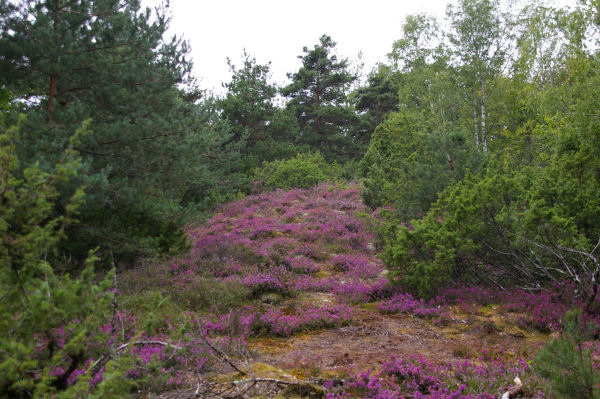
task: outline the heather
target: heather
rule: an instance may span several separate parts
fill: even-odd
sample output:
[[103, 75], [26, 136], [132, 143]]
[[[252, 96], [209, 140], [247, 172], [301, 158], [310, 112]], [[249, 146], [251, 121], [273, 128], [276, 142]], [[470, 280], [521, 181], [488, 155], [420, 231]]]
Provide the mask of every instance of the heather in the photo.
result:
[[[480, 286], [443, 288], [429, 299], [419, 298], [391, 281], [382, 261], [377, 256], [375, 231], [381, 211], [371, 212], [361, 203], [359, 187], [352, 185], [323, 185], [310, 189], [279, 190], [252, 196], [220, 206], [212, 217], [203, 223], [189, 226], [186, 231], [190, 239], [190, 253], [166, 262], [148, 263], [144, 268], [126, 273], [127, 294], [146, 291], [158, 292], [167, 305], [180, 309], [179, 317], [192, 322], [204, 336], [228, 348], [230, 358], [242, 371], [269, 366], [267, 374], [274, 381], [272, 368], [321, 390], [329, 397], [389, 397], [492, 398], [513, 387], [515, 375], [525, 381], [524, 397], [546, 397], [550, 384], [537, 374], [531, 363], [534, 354], [542, 347], [547, 335], [560, 333], [567, 309], [583, 304], [561, 284], [536, 293], [519, 289], [501, 290]], [[209, 349], [204, 364], [206, 376], [223, 373], [218, 356], [211, 356]], [[369, 339], [369, 331], [387, 337], [384, 346], [375, 348]], [[408, 344], [407, 340], [429, 348], [419, 355]], [[338, 345], [325, 350], [321, 344], [338, 340]], [[172, 320], [158, 329], [175, 329], [176, 323]]]
[[433, 363], [421, 356], [414, 355], [404, 359], [391, 357], [384, 362], [378, 372], [366, 371], [357, 374], [345, 385], [343, 390], [333, 388], [331, 381], [326, 381], [325, 385], [331, 391], [327, 393], [326, 398], [346, 398], [353, 397], [376, 398], [400, 398], [405, 397], [446, 399], [463, 398], [491, 399], [496, 398], [500, 388], [509, 384], [512, 375], [527, 375], [530, 368], [522, 358], [515, 362], [508, 362], [501, 360], [488, 361], [484, 363], [469, 360], [457, 361], [442, 365]]
[[180, 279], [188, 279], [192, 276], [210, 275], [220, 281], [239, 284], [249, 291], [251, 297], [257, 298], [268, 293], [278, 294], [284, 297], [293, 297], [303, 292], [316, 291], [332, 293], [342, 302], [363, 302], [383, 296], [390, 289], [387, 280], [383, 277], [384, 269], [382, 262], [374, 256], [374, 234], [369, 230], [370, 219], [358, 196], [357, 186], [340, 187], [324, 185], [311, 190], [278, 191], [249, 197], [243, 200], [223, 206], [217, 215], [201, 226], [189, 228], [188, 233], [192, 240], [190, 252], [173, 264], [173, 277], [175, 286]]

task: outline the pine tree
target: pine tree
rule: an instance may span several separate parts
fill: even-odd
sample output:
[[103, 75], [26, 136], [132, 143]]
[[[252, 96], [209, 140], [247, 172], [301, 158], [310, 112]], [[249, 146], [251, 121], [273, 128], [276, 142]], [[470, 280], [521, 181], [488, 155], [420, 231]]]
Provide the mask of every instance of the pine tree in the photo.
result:
[[243, 56], [243, 65], [239, 70], [229, 58], [228, 64], [232, 73], [231, 81], [223, 85], [228, 89], [224, 99], [219, 102], [224, 117], [241, 131], [236, 134], [241, 137], [246, 129], [249, 136], [247, 144], [252, 147], [256, 142], [264, 139], [264, 133], [268, 122], [276, 111], [273, 102], [278, 89], [269, 82], [270, 64], [263, 65], [257, 64], [256, 60], [244, 51]]
[[361, 149], [355, 137], [356, 114], [348, 104], [348, 93], [350, 86], [357, 78], [354, 74], [350, 72], [347, 59], [339, 59], [333, 52], [336, 44], [328, 35], [323, 35], [313, 49], [303, 48], [303, 55], [298, 56], [302, 61], [302, 66], [296, 73], [287, 75], [292, 79], [292, 83], [281, 90], [282, 94], [290, 99], [287, 106], [295, 111], [301, 130], [297, 143], [309, 145], [312, 150], [319, 151], [328, 159], [342, 160], [356, 158], [362, 155]]
[[255, 58], [244, 52], [242, 56], [243, 64], [240, 68], [236, 67], [230, 59], [228, 62], [232, 75], [230, 82], [223, 84], [227, 91], [226, 96], [218, 101], [218, 105], [222, 112], [223, 118], [229, 122], [232, 128], [234, 141], [244, 141], [245, 145], [241, 150], [244, 156], [244, 170], [250, 170], [261, 165], [263, 161], [270, 161], [295, 155], [298, 150], [293, 146], [292, 142], [297, 133], [297, 124], [289, 111], [276, 107], [275, 102], [278, 89], [270, 80], [270, 64], [258, 64]]
[[[229, 131], [217, 130], [221, 135], [217, 138], [214, 130], [202, 123], [197, 105], [198, 95], [180, 88], [191, 83], [187, 43], [176, 37], [169, 40], [164, 37], [169, 20], [164, 7], [157, 8], [155, 13], [141, 9], [140, 0], [30, 0], [15, 5], [3, 4], [0, 14], [0, 71], [8, 88], [29, 102], [27, 123], [21, 131], [19, 147], [21, 160], [39, 161], [42, 168], [50, 170], [71, 136], [84, 120], [91, 120], [89, 127], [92, 132], [76, 148], [82, 154], [84, 167], [79, 178], [88, 188], [82, 224], [71, 226], [70, 234], [78, 236], [63, 251], [83, 258], [88, 248], [99, 245], [101, 255], [111, 249], [128, 260], [140, 255], [167, 251], [179, 242], [181, 237], [176, 216], [180, 202], [190, 186], [202, 186], [213, 171], [211, 165], [215, 156], [226, 150], [223, 146], [229, 138]], [[212, 185], [194, 198], [211, 196], [211, 191], [219, 186]], [[74, 188], [70, 186], [60, 188], [66, 198]]]
[[581, 309], [573, 309], [566, 313], [564, 329], [560, 338], [551, 340], [540, 350], [535, 359], [535, 370], [550, 381], [555, 394], [557, 398], [592, 399], [600, 397], [600, 391], [597, 386], [600, 381], [600, 375], [594, 367], [591, 350], [585, 346], [585, 342], [591, 338], [592, 324], [583, 322]]
[[397, 111], [399, 107], [398, 95], [399, 85], [399, 80], [397, 75], [387, 66], [381, 64], [369, 74], [367, 81], [367, 85], [359, 88], [353, 95], [353, 100], [357, 112], [359, 112], [362, 132], [358, 135], [359, 139], [367, 144], [376, 127], [392, 112]]

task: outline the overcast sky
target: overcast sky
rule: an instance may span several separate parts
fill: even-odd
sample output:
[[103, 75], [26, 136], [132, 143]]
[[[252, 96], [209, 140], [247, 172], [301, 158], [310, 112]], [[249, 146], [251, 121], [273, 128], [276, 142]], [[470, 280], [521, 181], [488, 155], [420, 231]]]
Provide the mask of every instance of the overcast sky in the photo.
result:
[[[191, 43], [195, 77], [200, 79], [201, 87], [221, 92], [221, 83], [231, 79], [226, 60], [229, 56], [237, 66], [241, 64], [241, 55], [244, 48], [262, 64], [270, 61], [273, 80], [279, 84], [286, 82], [286, 73], [297, 71], [300, 65], [298, 58], [304, 46], [312, 48], [322, 34], [329, 34], [337, 44], [337, 54], [356, 61], [360, 51], [364, 65], [363, 73], [368, 73], [376, 63], [385, 61], [394, 41], [400, 37], [402, 20], [409, 14], [428, 13], [440, 18], [444, 16], [448, 0], [227, 0], [170, 0], [170, 11], [172, 15], [171, 33], [182, 34]], [[143, 5], [150, 6], [160, 4], [161, 0], [144, 0]]]

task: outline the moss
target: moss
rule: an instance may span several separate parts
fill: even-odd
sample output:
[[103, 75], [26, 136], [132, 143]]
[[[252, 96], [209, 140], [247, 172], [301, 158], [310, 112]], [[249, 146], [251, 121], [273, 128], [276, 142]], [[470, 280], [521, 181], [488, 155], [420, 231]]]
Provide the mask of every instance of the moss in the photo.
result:
[[315, 277], [320, 278], [324, 278], [332, 276], [332, 273], [329, 271], [321, 269], [322, 270], [317, 271], [315, 275]]
[[297, 384], [290, 384], [276, 397], [281, 398], [305, 398], [318, 399], [323, 398], [324, 394], [322, 389], [314, 385], [306, 383], [301, 383]]
[[482, 316], [486, 316], [490, 317], [498, 315], [499, 311], [498, 305], [492, 304], [488, 304], [490, 305], [486, 305], [479, 307], [477, 313]]
[[292, 346], [289, 339], [268, 337], [263, 337], [259, 338], [248, 338], [247, 341], [248, 345], [254, 350], [259, 350], [263, 353], [275, 353], [281, 351], [282, 349], [289, 348]]
[[252, 371], [255, 376], [259, 378], [268, 378], [281, 379], [288, 374], [283, 370], [278, 368], [264, 363], [253, 363], [251, 366]]
[[375, 311], [373, 312], [378, 311], [377, 307], [378, 303], [376, 302], [372, 302], [368, 303], [363, 303], [359, 305], [359, 308], [364, 310]]

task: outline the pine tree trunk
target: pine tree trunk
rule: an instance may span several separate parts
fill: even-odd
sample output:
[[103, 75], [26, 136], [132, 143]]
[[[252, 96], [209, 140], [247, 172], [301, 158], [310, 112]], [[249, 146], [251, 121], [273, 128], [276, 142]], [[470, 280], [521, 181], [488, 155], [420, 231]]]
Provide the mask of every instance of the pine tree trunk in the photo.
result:
[[50, 76], [50, 82], [48, 95], [47, 110], [46, 123], [50, 123], [52, 121], [52, 117], [54, 110], [54, 101], [58, 94], [57, 90], [58, 76], [54, 74]]
[[[50, 77], [48, 97], [46, 123], [49, 124], [52, 120], [54, 109], [54, 101], [57, 96], [58, 92], [57, 86], [58, 82], [58, 74], [51, 74]], [[58, 31], [58, 27], [60, 16], [60, 8], [61, 10], [60, 0], [55, 0], [53, 16], [53, 30], [55, 33]]]

